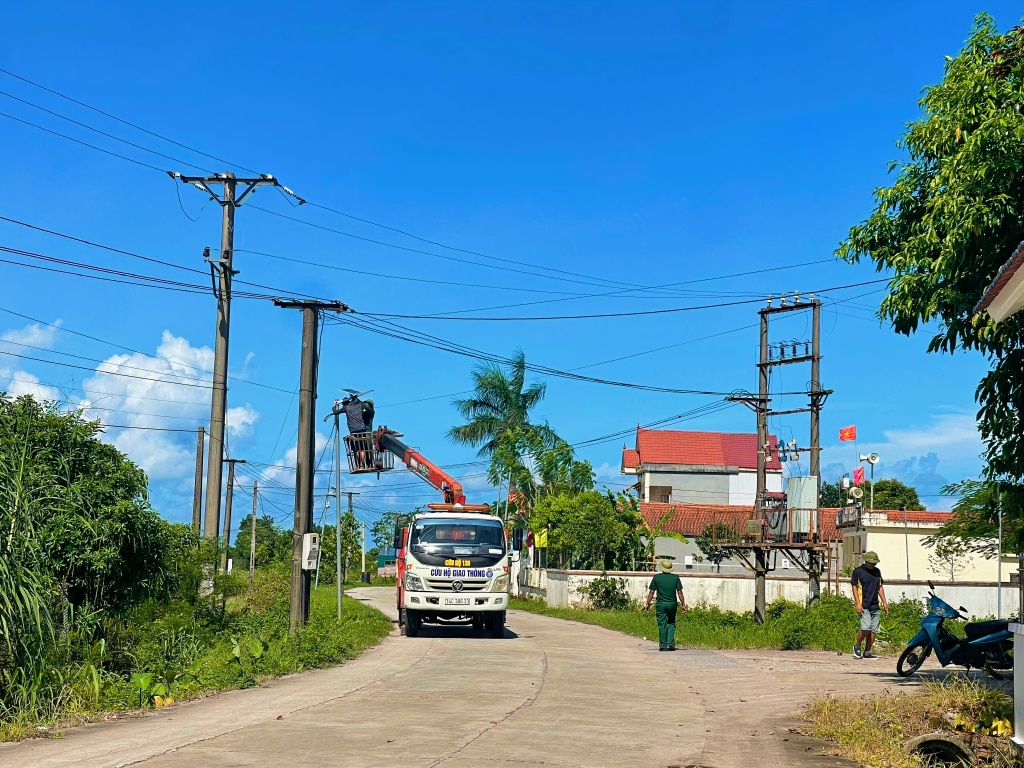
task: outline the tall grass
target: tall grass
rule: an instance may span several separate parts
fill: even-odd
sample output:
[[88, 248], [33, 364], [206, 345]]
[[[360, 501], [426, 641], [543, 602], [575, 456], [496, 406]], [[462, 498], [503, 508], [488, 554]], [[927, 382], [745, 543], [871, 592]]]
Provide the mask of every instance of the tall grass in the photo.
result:
[[[851, 599], [825, 595], [817, 606], [809, 609], [780, 599], [767, 607], [765, 624], [755, 624], [752, 613], [739, 614], [708, 605], [690, 606], [688, 612], [677, 615], [676, 640], [678, 645], [711, 648], [774, 648], [788, 650], [807, 648], [836, 651], [850, 651], [860, 622]], [[659, 636], [654, 610], [645, 612], [634, 607], [628, 610], [591, 610], [580, 608], [550, 608], [540, 600], [512, 599], [510, 607], [563, 619], [598, 625], [633, 636], [655, 639]], [[924, 613], [922, 604], [909, 600], [901, 600], [890, 605], [890, 614], [883, 621], [879, 650], [898, 653], [917, 630]]]

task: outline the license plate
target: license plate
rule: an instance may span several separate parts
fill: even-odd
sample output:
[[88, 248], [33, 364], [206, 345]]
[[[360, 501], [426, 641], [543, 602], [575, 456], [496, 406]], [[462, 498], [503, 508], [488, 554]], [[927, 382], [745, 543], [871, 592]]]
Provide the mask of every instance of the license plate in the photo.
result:
[[445, 604], [447, 605], [466, 606], [470, 605], [470, 598], [466, 597], [445, 597]]

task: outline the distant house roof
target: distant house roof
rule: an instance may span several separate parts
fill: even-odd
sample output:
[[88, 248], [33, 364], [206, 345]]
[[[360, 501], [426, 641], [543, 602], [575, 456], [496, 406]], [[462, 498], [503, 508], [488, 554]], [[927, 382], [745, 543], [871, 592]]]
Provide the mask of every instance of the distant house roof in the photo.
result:
[[974, 309], [976, 314], [986, 310], [993, 319], [999, 322], [1005, 319], [1011, 314], [1014, 305], [1019, 306], [1021, 287], [1020, 280], [1016, 279], [1017, 274], [1024, 265], [1024, 241], [1017, 247], [1009, 259], [1002, 267]]
[[[652, 430], [637, 428], [636, 449], [623, 448], [622, 468], [638, 468], [643, 464], [684, 465], [714, 467], [736, 467], [749, 470], [757, 469], [758, 446], [756, 434], [670, 430]], [[769, 436], [769, 443], [772, 449], [766, 466], [769, 471], [781, 471], [782, 467], [776, 451], [777, 440], [775, 436]]]
[[622, 469], [637, 469], [640, 465], [640, 459], [638, 451], [634, 449], [629, 449], [623, 446], [622, 459]]
[[888, 521], [897, 522], [903, 522], [905, 518], [908, 523], [927, 524], [941, 525], [949, 521], [953, 518], [953, 514], [949, 512], [917, 511], [880, 510], [872, 510], [876, 514], [885, 513]]

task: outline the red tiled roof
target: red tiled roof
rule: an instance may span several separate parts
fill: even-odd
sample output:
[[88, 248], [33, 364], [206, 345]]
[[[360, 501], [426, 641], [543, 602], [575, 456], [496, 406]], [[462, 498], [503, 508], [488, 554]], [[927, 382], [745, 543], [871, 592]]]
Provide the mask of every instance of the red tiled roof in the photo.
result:
[[[692, 537], [699, 536], [709, 524], [724, 523], [737, 530], [743, 530], [747, 520], [753, 519], [753, 507], [729, 505], [706, 505], [679, 503], [639, 502], [640, 512], [648, 526], [652, 530], [658, 526], [666, 514], [672, 513], [661, 527], [662, 531]], [[821, 509], [820, 514], [820, 536], [823, 541], [839, 541], [842, 537], [842, 532], [835, 527], [836, 509]]]
[[640, 464], [639, 452], [634, 449], [629, 449], [624, 447], [622, 454], [622, 468], [639, 468]]
[[953, 516], [950, 512], [917, 511], [881, 510], [876, 510], [873, 512], [877, 514], [884, 512], [889, 521], [899, 522], [903, 522], [905, 518], [910, 523], [916, 523], [941, 525], [951, 520]]
[[734, 527], [742, 527], [747, 519], [751, 519], [752, 507], [728, 505], [705, 505], [678, 503], [640, 502], [639, 507], [641, 514], [650, 529], [655, 529], [666, 515], [671, 512], [670, 517], [661, 526], [661, 531], [689, 536], [699, 536], [707, 525], [717, 522], [722, 522]]
[[1021, 267], [1024, 266], [1024, 241], [1016, 249], [1010, 258], [1001, 268], [981, 299], [974, 308], [974, 313], [979, 313], [987, 309], [995, 300]]
[[[651, 430], [637, 428], [637, 453], [642, 464], [675, 464], [717, 467], [735, 466], [744, 469], [757, 469], [757, 434], [666, 430]], [[772, 450], [766, 467], [770, 470], [781, 471], [781, 464], [775, 450], [777, 441], [775, 436], [768, 436]]]

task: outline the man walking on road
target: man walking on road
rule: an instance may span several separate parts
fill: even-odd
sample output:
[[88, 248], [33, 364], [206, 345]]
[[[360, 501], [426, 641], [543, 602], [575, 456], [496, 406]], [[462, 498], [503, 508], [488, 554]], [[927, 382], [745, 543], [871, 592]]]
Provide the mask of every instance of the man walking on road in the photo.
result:
[[851, 581], [856, 609], [862, 620], [853, 652], [855, 658], [878, 659], [871, 651], [875, 638], [880, 628], [880, 618], [883, 611], [888, 615], [888, 607], [885, 595], [882, 576], [877, 566], [879, 559], [877, 553], [870, 551], [863, 554], [864, 563], [853, 571]]
[[685, 602], [680, 577], [672, 572], [673, 560], [665, 558], [659, 562], [659, 572], [651, 580], [644, 610], [649, 610], [652, 600], [656, 597], [656, 616], [659, 629], [659, 651], [675, 651], [675, 627], [677, 610], [686, 612]]

